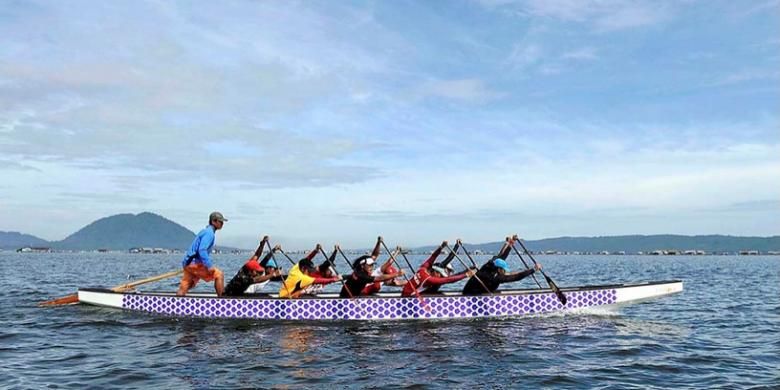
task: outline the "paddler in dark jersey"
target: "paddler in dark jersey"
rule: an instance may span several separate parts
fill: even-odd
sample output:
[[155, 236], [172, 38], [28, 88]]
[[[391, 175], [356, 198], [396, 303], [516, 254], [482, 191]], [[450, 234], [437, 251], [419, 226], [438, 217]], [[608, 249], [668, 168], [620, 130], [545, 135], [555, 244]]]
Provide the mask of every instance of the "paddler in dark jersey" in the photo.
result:
[[[262, 255], [265, 246], [268, 242], [269, 236], [264, 236], [259, 247], [251, 258], [245, 263], [234, 277], [230, 280], [225, 289], [224, 295], [229, 296], [240, 296], [244, 295], [249, 287], [254, 284], [265, 282], [276, 277], [281, 277], [281, 273], [278, 269], [266, 270], [257, 259]], [[263, 262], [267, 263], [277, 248], [274, 248], [264, 257]]]
[[[482, 266], [475, 276], [471, 277], [467, 282], [463, 290], [463, 295], [480, 295], [496, 291], [501, 283], [506, 283], [518, 281], [532, 274], [537, 270], [542, 268], [540, 263], [536, 263], [534, 268], [509, 274], [509, 267], [506, 260], [514, 243], [515, 238], [508, 237], [504, 245], [499, 253]], [[486, 286], [483, 286], [480, 281]], [[487, 287], [488, 291], [484, 288]]]
[[383, 237], [379, 236], [374, 249], [370, 255], [364, 255], [355, 259], [352, 264], [353, 273], [345, 280], [345, 284], [340, 293], [340, 297], [345, 298], [355, 297], [361, 295], [363, 290], [368, 284], [376, 282], [382, 282], [402, 276], [405, 272], [402, 270], [388, 274], [373, 276], [374, 266], [376, 260], [379, 255]]

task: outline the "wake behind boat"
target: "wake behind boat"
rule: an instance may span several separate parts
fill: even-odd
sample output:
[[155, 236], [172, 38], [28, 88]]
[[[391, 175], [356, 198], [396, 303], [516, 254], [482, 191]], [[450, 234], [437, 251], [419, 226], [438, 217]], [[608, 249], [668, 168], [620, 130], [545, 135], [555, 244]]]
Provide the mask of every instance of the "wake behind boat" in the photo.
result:
[[317, 296], [294, 299], [279, 298], [277, 294], [260, 294], [237, 297], [218, 297], [214, 294], [191, 294], [187, 296], [177, 296], [173, 293], [161, 292], [118, 292], [107, 289], [79, 289], [78, 298], [80, 303], [176, 317], [275, 320], [392, 320], [513, 317], [554, 312], [562, 312], [591, 307], [610, 308], [675, 294], [683, 291], [683, 282], [679, 280], [642, 283], [560, 288], [568, 299], [564, 306], [550, 289], [533, 289], [497, 291], [489, 295], [465, 296], [458, 292], [444, 292], [434, 295], [427, 295], [422, 299], [401, 296], [397, 293], [381, 293], [371, 296], [351, 298], [341, 298], [336, 294], [325, 293]]

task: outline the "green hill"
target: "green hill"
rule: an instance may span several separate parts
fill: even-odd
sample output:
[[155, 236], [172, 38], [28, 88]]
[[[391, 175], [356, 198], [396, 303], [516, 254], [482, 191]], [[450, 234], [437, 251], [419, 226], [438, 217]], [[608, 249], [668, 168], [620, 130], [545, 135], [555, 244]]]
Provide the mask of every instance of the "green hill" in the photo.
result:
[[161, 216], [147, 212], [135, 215], [131, 214], [120, 214], [100, 219], [88, 225], [61, 241], [51, 243], [52, 247], [57, 249], [78, 250], [91, 250], [100, 249], [125, 250], [135, 247], [152, 247], [174, 249], [184, 249], [192, 243], [195, 233], [180, 225]]
[[18, 232], [6, 232], [0, 231], [0, 249], [13, 250], [23, 247], [50, 247], [50, 242], [49, 242], [38, 237], [27, 234], [23, 234]]

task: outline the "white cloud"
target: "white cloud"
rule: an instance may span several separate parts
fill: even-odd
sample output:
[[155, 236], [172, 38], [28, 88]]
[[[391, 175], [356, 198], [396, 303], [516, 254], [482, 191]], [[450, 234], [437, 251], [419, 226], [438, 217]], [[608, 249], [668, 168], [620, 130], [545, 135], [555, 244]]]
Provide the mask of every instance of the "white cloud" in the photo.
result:
[[608, 32], [654, 25], [669, 19], [672, 13], [669, 4], [656, 2], [649, 3], [624, 0], [515, 0], [517, 1], [479, 2], [491, 9], [513, 9], [519, 14], [539, 18], [550, 18], [567, 22], [586, 23], [592, 26], [597, 32]]
[[561, 55], [561, 58], [565, 60], [586, 61], [590, 61], [598, 59], [599, 57], [595, 48], [591, 47], [583, 47], [570, 51], [566, 52]]
[[495, 91], [486, 86], [482, 80], [476, 79], [462, 79], [458, 80], [440, 80], [427, 82], [420, 86], [419, 91], [424, 96], [434, 96], [449, 99], [470, 102], [483, 102], [504, 96], [502, 92]]
[[514, 45], [514, 46], [506, 61], [507, 65], [519, 71], [537, 64], [543, 60], [544, 51], [543, 48], [536, 44], [530, 44], [523, 42], [521, 42]]

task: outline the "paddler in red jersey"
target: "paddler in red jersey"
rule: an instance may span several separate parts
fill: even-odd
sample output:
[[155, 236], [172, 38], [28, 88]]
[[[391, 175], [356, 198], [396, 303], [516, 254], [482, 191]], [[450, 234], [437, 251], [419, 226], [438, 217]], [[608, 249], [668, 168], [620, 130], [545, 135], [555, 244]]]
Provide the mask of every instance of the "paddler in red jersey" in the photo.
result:
[[445, 239], [441, 244], [419, 268], [414, 277], [405, 284], [401, 296], [409, 296], [418, 294], [429, 294], [438, 293], [440, 287], [445, 284], [457, 282], [467, 277], [471, 277], [475, 274], [474, 270], [470, 269], [460, 273], [450, 276], [453, 270], [450, 264], [455, 255], [455, 251], [461, 244], [459, 239], [454, 250], [449, 254], [447, 259], [441, 263], [434, 263], [437, 258], [448, 244]]

